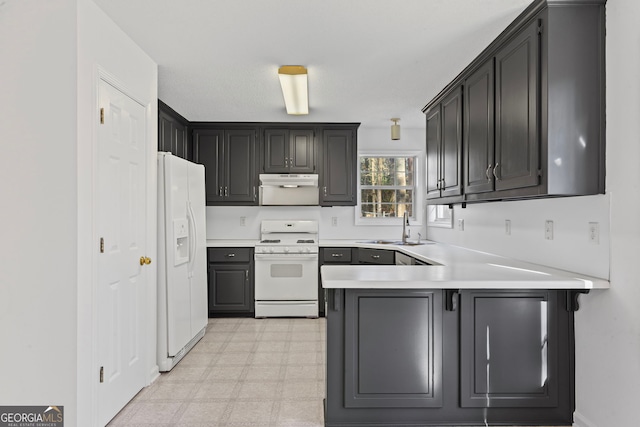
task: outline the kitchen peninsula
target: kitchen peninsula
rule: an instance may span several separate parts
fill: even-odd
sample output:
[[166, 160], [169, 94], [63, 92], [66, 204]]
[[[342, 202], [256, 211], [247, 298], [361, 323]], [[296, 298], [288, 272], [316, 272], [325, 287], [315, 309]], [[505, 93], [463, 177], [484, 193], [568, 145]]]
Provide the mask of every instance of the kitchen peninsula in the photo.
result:
[[391, 251], [431, 265], [322, 265], [321, 270], [322, 285], [327, 295], [327, 360], [325, 422], [326, 426], [401, 425], [572, 425], [575, 405], [574, 384], [574, 312], [578, 307], [578, 295], [593, 289], [607, 289], [609, 281], [457, 247], [431, 242], [413, 246], [340, 241], [321, 241], [326, 255], [347, 248]]

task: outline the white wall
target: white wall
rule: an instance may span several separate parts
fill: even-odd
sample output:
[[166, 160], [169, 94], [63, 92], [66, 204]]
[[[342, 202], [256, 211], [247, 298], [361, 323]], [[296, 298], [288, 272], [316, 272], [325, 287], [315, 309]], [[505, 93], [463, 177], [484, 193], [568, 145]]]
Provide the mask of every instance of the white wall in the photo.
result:
[[[428, 228], [428, 235], [435, 240], [467, 246], [596, 276], [610, 278], [611, 289], [593, 292], [580, 298], [581, 309], [576, 313], [576, 402], [575, 425], [583, 427], [630, 427], [638, 424], [637, 406], [640, 395], [640, 311], [637, 304], [640, 299], [640, 227], [638, 221], [640, 217], [640, 119], [640, 27], [636, 24], [640, 12], [640, 3], [635, 0], [609, 0], [607, 4], [607, 39], [606, 44], [607, 66], [607, 195], [574, 198], [471, 205], [464, 209], [457, 207], [454, 213], [454, 227], [457, 218], [465, 218], [465, 231]], [[600, 246], [587, 243], [587, 222], [600, 222]], [[550, 242], [544, 239], [544, 219], [555, 220], [555, 239]], [[512, 219], [512, 236], [504, 236], [504, 219]]]
[[608, 0], [607, 6], [607, 187], [611, 200], [611, 275], [611, 289], [582, 297], [581, 310], [576, 313], [576, 377], [577, 403], [576, 424], [585, 427], [628, 427], [638, 425], [638, 404], [640, 396], [640, 310], [637, 305], [640, 300], [640, 224], [640, 80], [640, 27], [638, 23], [640, 4], [637, 0]]
[[[149, 182], [155, 186], [155, 169], [157, 76], [155, 64], [136, 46], [89, 0], [11, 0], [0, 3], [0, 54], [2, 61], [0, 84], [0, 138], [3, 148], [0, 164], [1, 219], [4, 224], [0, 254], [0, 405], [62, 405], [65, 409], [65, 426], [93, 425], [95, 410], [92, 393], [98, 371], [91, 364], [93, 345], [91, 330], [94, 319], [92, 256], [95, 252], [95, 241], [91, 219], [95, 136], [92, 132], [97, 110], [96, 89], [97, 64], [119, 78], [142, 100], [148, 103], [150, 157], [153, 156]], [[155, 247], [154, 235], [149, 246]], [[156, 282], [152, 274], [150, 285]]]
[[[258, 239], [260, 223], [263, 219], [313, 219], [319, 221], [321, 239], [401, 239], [401, 222], [390, 226], [368, 226], [355, 224], [355, 207], [277, 207], [251, 206], [247, 207], [207, 207], [207, 239]], [[386, 128], [358, 128], [358, 154], [412, 153], [419, 152], [418, 169], [418, 184], [424, 183], [424, 149], [425, 133], [424, 129], [402, 129], [401, 139], [397, 141], [390, 140], [390, 126]], [[419, 231], [424, 238], [426, 234], [424, 223], [424, 203], [418, 211], [420, 218], [411, 228], [412, 238], [416, 238]], [[423, 200], [423, 189], [419, 186], [416, 200]], [[245, 226], [240, 226], [240, 217], [245, 217]], [[332, 217], [337, 218], [337, 226], [332, 225]]]
[[0, 139], [3, 153], [0, 157], [0, 182], [2, 237], [0, 248], [0, 405], [64, 405], [69, 427], [76, 424], [76, 299], [77, 277], [76, 142], [76, 10], [74, 1], [15, 0], [0, 2], [0, 99]]

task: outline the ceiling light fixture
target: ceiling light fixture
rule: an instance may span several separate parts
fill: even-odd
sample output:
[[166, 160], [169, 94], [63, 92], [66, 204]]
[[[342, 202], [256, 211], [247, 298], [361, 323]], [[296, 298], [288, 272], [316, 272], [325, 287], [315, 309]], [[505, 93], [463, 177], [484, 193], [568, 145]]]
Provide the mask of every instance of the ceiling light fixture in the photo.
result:
[[398, 118], [391, 118], [391, 121], [395, 123], [391, 126], [391, 139], [394, 140], [400, 140], [400, 130], [401, 132], [400, 126], [397, 122], [401, 120]]
[[284, 98], [287, 114], [294, 115], [303, 115], [308, 114], [308, 88], [307, 69], [303, 66], [289, 66], [281, 66], [278, 71], [280, 81]]

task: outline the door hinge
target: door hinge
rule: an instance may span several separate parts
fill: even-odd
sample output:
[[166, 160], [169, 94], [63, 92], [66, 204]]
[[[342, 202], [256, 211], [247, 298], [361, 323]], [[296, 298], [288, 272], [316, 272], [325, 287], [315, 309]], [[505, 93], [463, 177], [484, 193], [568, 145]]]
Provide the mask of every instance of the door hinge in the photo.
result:
[[543, 175], [543, 171], [542, 169], [538, 169], [537, 173], [539, 177], [542, 177]]
[[104, 368], [102, 365], [100, 368], [99, 378], [99, 382], [102, 383], [104, 382]]
[[104, 238], [103, 239], [101, 236], [100, 241], [99, 247], [100, 253], [104, 253]]
[[104, 124], [104, 108], [100, 108], [100, 124]]

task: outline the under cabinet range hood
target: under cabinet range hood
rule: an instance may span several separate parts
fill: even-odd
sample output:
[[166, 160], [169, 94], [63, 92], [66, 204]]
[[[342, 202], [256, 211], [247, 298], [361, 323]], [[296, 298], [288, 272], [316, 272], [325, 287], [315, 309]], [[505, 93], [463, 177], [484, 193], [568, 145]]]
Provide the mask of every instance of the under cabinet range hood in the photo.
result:
[[311, 205], [318, 205], [319, 201], [318, 178], [318, 174], [259, 174], [260, 184], [259, 201], [260, 205], [292, 205], [296, 206]]

